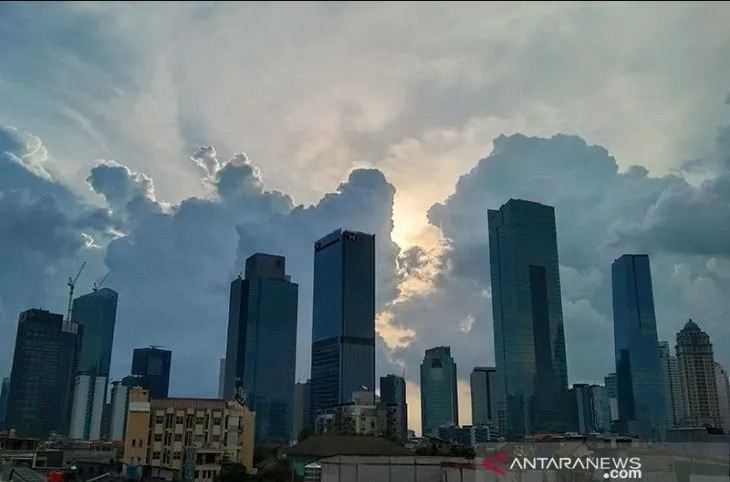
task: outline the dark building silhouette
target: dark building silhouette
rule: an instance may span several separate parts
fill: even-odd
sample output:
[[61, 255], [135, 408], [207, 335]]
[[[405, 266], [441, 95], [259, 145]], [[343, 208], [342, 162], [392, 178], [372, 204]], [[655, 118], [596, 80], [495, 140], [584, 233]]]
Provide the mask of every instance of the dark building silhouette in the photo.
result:
[[472, 424], [477, 426], [488, 425], [494, 429], [498, 426], [497, 420], [496, 371], [495, 367], [475, 367], [470, 376], [471, 401], [472, 409]]
[[402, 442], [407, 441], [408, 433], [407, 423], [408, 417], [408, 413], [406, 397], [406, 383], [404, 378], [393, 374], [390, 374], [384, 377], [380, 377], [380, 402], [388, 407], [397, 414], [393, 419], [399, 423], [395, 434], [397, 439]]
[[459, 425], [457, 378], [457, 367], [451, 355], [450, 346], [441, 346], [426, 350], [424, 359], [420, 367], [421, 397], [421, 408], [422, 430], [423, 435], [438, 436], [439, 427]]
[[292, 426], [296, 355], [298, 285], [291, 282], [285, 270], [285, 257], [258, 253], [246, 259], [245, 279], [238, 278], [231, 283], [231, 289], [224, 389], [225, 398], [233, 398], [236, 393], [243, 394], [256, 413], [256, 442], [261, 443], [286, 444], [290, 441]]
[[116, 316], [118, 295], [115, 291], [108, 288], [103, 288], [77, 298], [73, 302], [71, 319], [83, 326], [83, 336], [81, 337], [73, 388], [71, 417], [69, 431], [70, 436], [75, 439], [99, 440], [102, 436], [103, 414], [106, 398]]
[[4, 430], [6, 429], [5, 424], [9, 392], [10, 377], [4, 377], [0, 386], [0, 431]]
[[568, 431], [572, 425], [567, 390], [567, 371], [555, 215], [554, 207], [528, 201], [511, 199], [498, 210], [488, 210], [489, 241], [496, 368], [497, 372], [498, 417], [501, 422], [500, 431], [509, 439], [522, 438], [525, 434]]
[[630, 255], [626, 254], [614, 261], [612, 265], [612, 282], [616, 375], [619, 421], [618, 427], [620, 431], [639, 435], [646, 438], [663, 439], [666, 431], [667, 420], [664, 377], [659, 357], [656, 323], [649, 258], [647, 255]]
[[68, 420], [70, 413], [70, 390], [79, 340], [79, 326], [72, 322], [65, 322], [62, 315], [36, 309], [33, 309], [20, 313], [10, 383], [6, 426], [15, 429], [20, 435], [39, 438], [45, 438], [52, 433], [68, 435]]
[[320, 410], [351, 401], [353, 393], [365, 389], [374, 391], [375, 379], [375, 236], [364, 233], [338, 230], [315, 242], [312, 335], [311, 383], [312, 410], [315, 417]]
[[150, 391], [150, 399], [159, 399], [168, 398], [171, 361], [171, 351], [160, 349], [156, 347], [150, 347], [146, 348], [138, 348], [133, 350], [132, 375], [139, 377], [142, 387]]

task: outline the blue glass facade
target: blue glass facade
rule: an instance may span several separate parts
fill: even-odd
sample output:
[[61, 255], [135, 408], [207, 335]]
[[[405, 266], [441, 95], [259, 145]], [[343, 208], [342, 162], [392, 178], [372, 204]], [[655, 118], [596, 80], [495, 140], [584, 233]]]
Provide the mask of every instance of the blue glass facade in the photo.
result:
[[509, 438], [520, 438], [527, 434], [543, 432], [564, 432], [571, 428], [571, 413], [567, 389], [567, 369], [560, 285], [555, 213], [553, 207], [529, 201], [512, 199], [499, 209], [488, 211], [489, 239], [497, 385], [498, 416], [502, 433]]
[[450, 347], [441, 346], [426, 350], [425, 356], [420, 368], [422, 429], [423, 435], [429, 435], [438, 436], [440, 426], [457, 426], [459, 422], [458, 407], [457, 376], [457, 368], [456, 364], [451, 356]]
[[83, 333], [78, 358], [77, 373], [92, 374], [99, 376], [108, 376], [111, 358], [117, 307], [118, 294], [109, 288], [103, 288], [75, 299], [72, 306], [72, 319], [83, 327]]
[[149, 390], [151, 399], [160, 399], [167, 398], [169, 393], [169, 384], [172, 352], [154, 347], [134, 349], [133, 354], [132, 371], [132, 375], [139, 377], [142, 383], [142, 387]]
[[256, 443], [286, 444], [290, 440], [292, 429], [296, 358], [298, 287], [285, 273], [285, 257], [257, 253], [247, 259], [245, 279], [235, 279], [231, 286], [231, 305], [229, 309], [229, 334], [226, 361], [224, 395], [229, 399], [241, 390], [256, 413]]
[[618, 401], [619, 428], [623, 431], [654, 439], [660, 439], [664, 437], [667, 419], [664, 380], [659, 357], [656, 323], [649, 258], [647, 255], [623, 255], [612, 263], [612, 284], [617, 395]]
[[311, 389], [313, 417], [320, 410], [351, 400], [353, 392], [366, 388], [375, 390], [375, 235], [338, 230], [315, 242], [312, 344]]
[[77, 324], [63, 321], [62, 315], [42, 310], [32, 309], [20, 314], [10, 382], [6, 424], [7, 428], [16, 429], [19, 435], [44, 439], [52, 432], [64, 435], [68, 435], [68, 419], [70, 412], [72, 378], [79, 338]]

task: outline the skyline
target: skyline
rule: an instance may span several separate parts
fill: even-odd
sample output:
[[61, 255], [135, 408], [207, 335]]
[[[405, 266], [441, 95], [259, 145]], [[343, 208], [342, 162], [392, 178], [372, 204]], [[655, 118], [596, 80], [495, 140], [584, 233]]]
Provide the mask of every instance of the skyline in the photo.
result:
[[[459, 370], [460, 419], [469, 420], [468, 376], [473, 366], [494, 365], [486, 212], [516, 197], [555, 206], [569, 382], [597, 383], [613, 370], [612, 321], [609, 265], [623, 252], [650, 254], [659, 341], [671, 341], [689, 317], [698, 320], [715, 343], [717, 362], [730, 366], [730, 231], [730, 105], [727, 26], [730, 8], [667, 7], [660, 12], [638, 6], [626, 18], [609, 5], [599, 12], [582, 6], [486, 7], [445, 17], [460, 29], [439, 26], [446, 9], [422, 7], [413, 18], [398, 7], [303, 9], [300, 29], [283, 29], [293, 18], [261, 7], [216, 10], [201, 6], [179, 9], [166, 27], [152, 29], [161, 12], [151, 7], [145, 16], [120, 6], [114, 19], [102, 6], [54, 6], [42, 14], [31, 5], [1, 5], [0, 38], [9, 45], [0, 79], [0, 96], [8, 101], [0, 116], [0, 135], [0, 250], [7, 265], [0, 273], [0, 378], [8, 375], [19, 312], [34, 307], [65, 313], [66, 279], [86, 259], [89, 265], [76, 290], [81, 295], [109, 271], [108, 286], [120, 293], [110, 377], [113, 381], [129, 373], [132, 348], [155, 343], [172, 349], [172, 395], [215, 395], [219, 358], [225, 354], [228, 284], [243, 267], [243, 259], [257, 251], [286, 256], [292, 277], [300, 286], [296, 379], [306, 379], [310, 364], [313, 242], [340, 226], [377, 235], [376, 376], [406, 373], [411, 418], [418, 412], [418, 367], [426, 348], [449, 344]], [[377, 35], [396, 49], [346, 36], [334, 45], [320, 26], [328, 22]], [[437, 44], [415, 31], [403, 39], [398, 26], [409, 21], [427, 30], [448, 33]], [[165, 46], [172, 42], [197, 60], [190, 65]], [[533, 82], [535, 59], [541, 59], [541, 82]], [[609, 52], [611, 61], [604, 65], [591, 60]]]

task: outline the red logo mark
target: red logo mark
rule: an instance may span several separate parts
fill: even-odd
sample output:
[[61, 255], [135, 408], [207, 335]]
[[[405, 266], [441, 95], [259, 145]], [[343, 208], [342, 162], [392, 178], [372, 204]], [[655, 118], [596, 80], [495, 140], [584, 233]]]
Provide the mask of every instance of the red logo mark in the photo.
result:
[[507, 471], [504, 465], [506, 462], [508, 457], [508, 453], [504, 451], [500, 451], [490, 456], [484, 457], [482, 464], [483, 468], [494, 473], [499, 476], [505, 475]]

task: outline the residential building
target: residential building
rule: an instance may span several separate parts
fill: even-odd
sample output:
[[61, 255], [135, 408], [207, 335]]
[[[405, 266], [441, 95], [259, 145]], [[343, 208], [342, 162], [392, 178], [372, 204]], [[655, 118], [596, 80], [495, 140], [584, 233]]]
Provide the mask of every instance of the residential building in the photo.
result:
[[681, 382], [677, 357], [672, 355], [668, 341], [661, 341], [658, 346], [660, 361], [664, 379], [665, 389], [666, 412], [668, 415], [668, 426], [680, 426], [682, 417], [682, 412], [684, 404], [682, 397], [682, 393]]
[[224, 391], [225, 399], [231, 399], [239, 395], [244, 397], [256, 413], [256, 444], [288, 444], [291, 434], [293, 394], [295, 379], [298, 294], [298, 285], [292, 282], [286, 272], [285, 257], [258, 253], [246, 259], [245, 278], [239, 277], [231, 283]]
[[239, 400], [176, 398], [149, 400], [149, 391], [141, 388], [131, 388], [129, 395], [129, 405], [124, 450], [126, 464], [150, 467], [153, 471], [163, 469], [172, 473], [174, 479], [192, 480], [196, 482], [214, 481], [224, 463], [240, 463], [249, 470], [253, 468], [254, 430], [255, 414]]
[[375, 390], [375, 235], [337, 229], [315, 243], [312, 332], [311, 384], [312, 410], [315, 417], [321, 410], [351, 401], [353, 393], [364, 388]]
[[659, 358], [655, 311], [649, 257], [641, 254], [637, 255], [625, 254], [614, 261], [612, 265], [612, 283], [614, 330], [614, 337], [620, 431], [655, 440], [664, 438], [667, 427], [667, 421], [664, 378]]
[[550, 432], [565, 432], [571, 425], [567, 378], [567, 370], [555, 214], [553, 207], [529, 201], [511, 199], [498, 210], [488, 210], [489, 242], [498, 404], [498, 417], [504, 425], [500, 431], [509, 439], [519, 439], [528, 434]]
[[70, 390], [79, 340], [79, 327], [76, 323], [63, 320], [63, 316], [43, 310], [32, 309], [21, 313], [19, 318], [10, 383], [6, 424], [8, 428], [16, 430], [19, 435], [45, 439], [51, 433], [67, 435], [70, 412]]
[[457, 375], [457, 367], [451, 355], [450, 346], [441, 346], [426, 350], [424, 359], [420, 367], [422, 435], [432, 435], [437, 436], [438, 428], [442, 426], [458, 426], [459, 419], [458, 408]]
[[143, 387], [149, 390], [152, 399], [160, 399], [167, 398], [169, 393], [169, 386], [172, 352], [155, 346], [151, 346], [147, 348], [140, 348], [134, 349], [131, 374], [140, 378]]
[[684, 405], [683, 415], [681, 425], [687, 427], [700, 427], [704, 426], [721, 427], [721, 421], [715, 370], [715, 364], [712, 345], [709, 337], [691, 318], [677, 335], [677, 341], [676, 350], [680, 375]]

